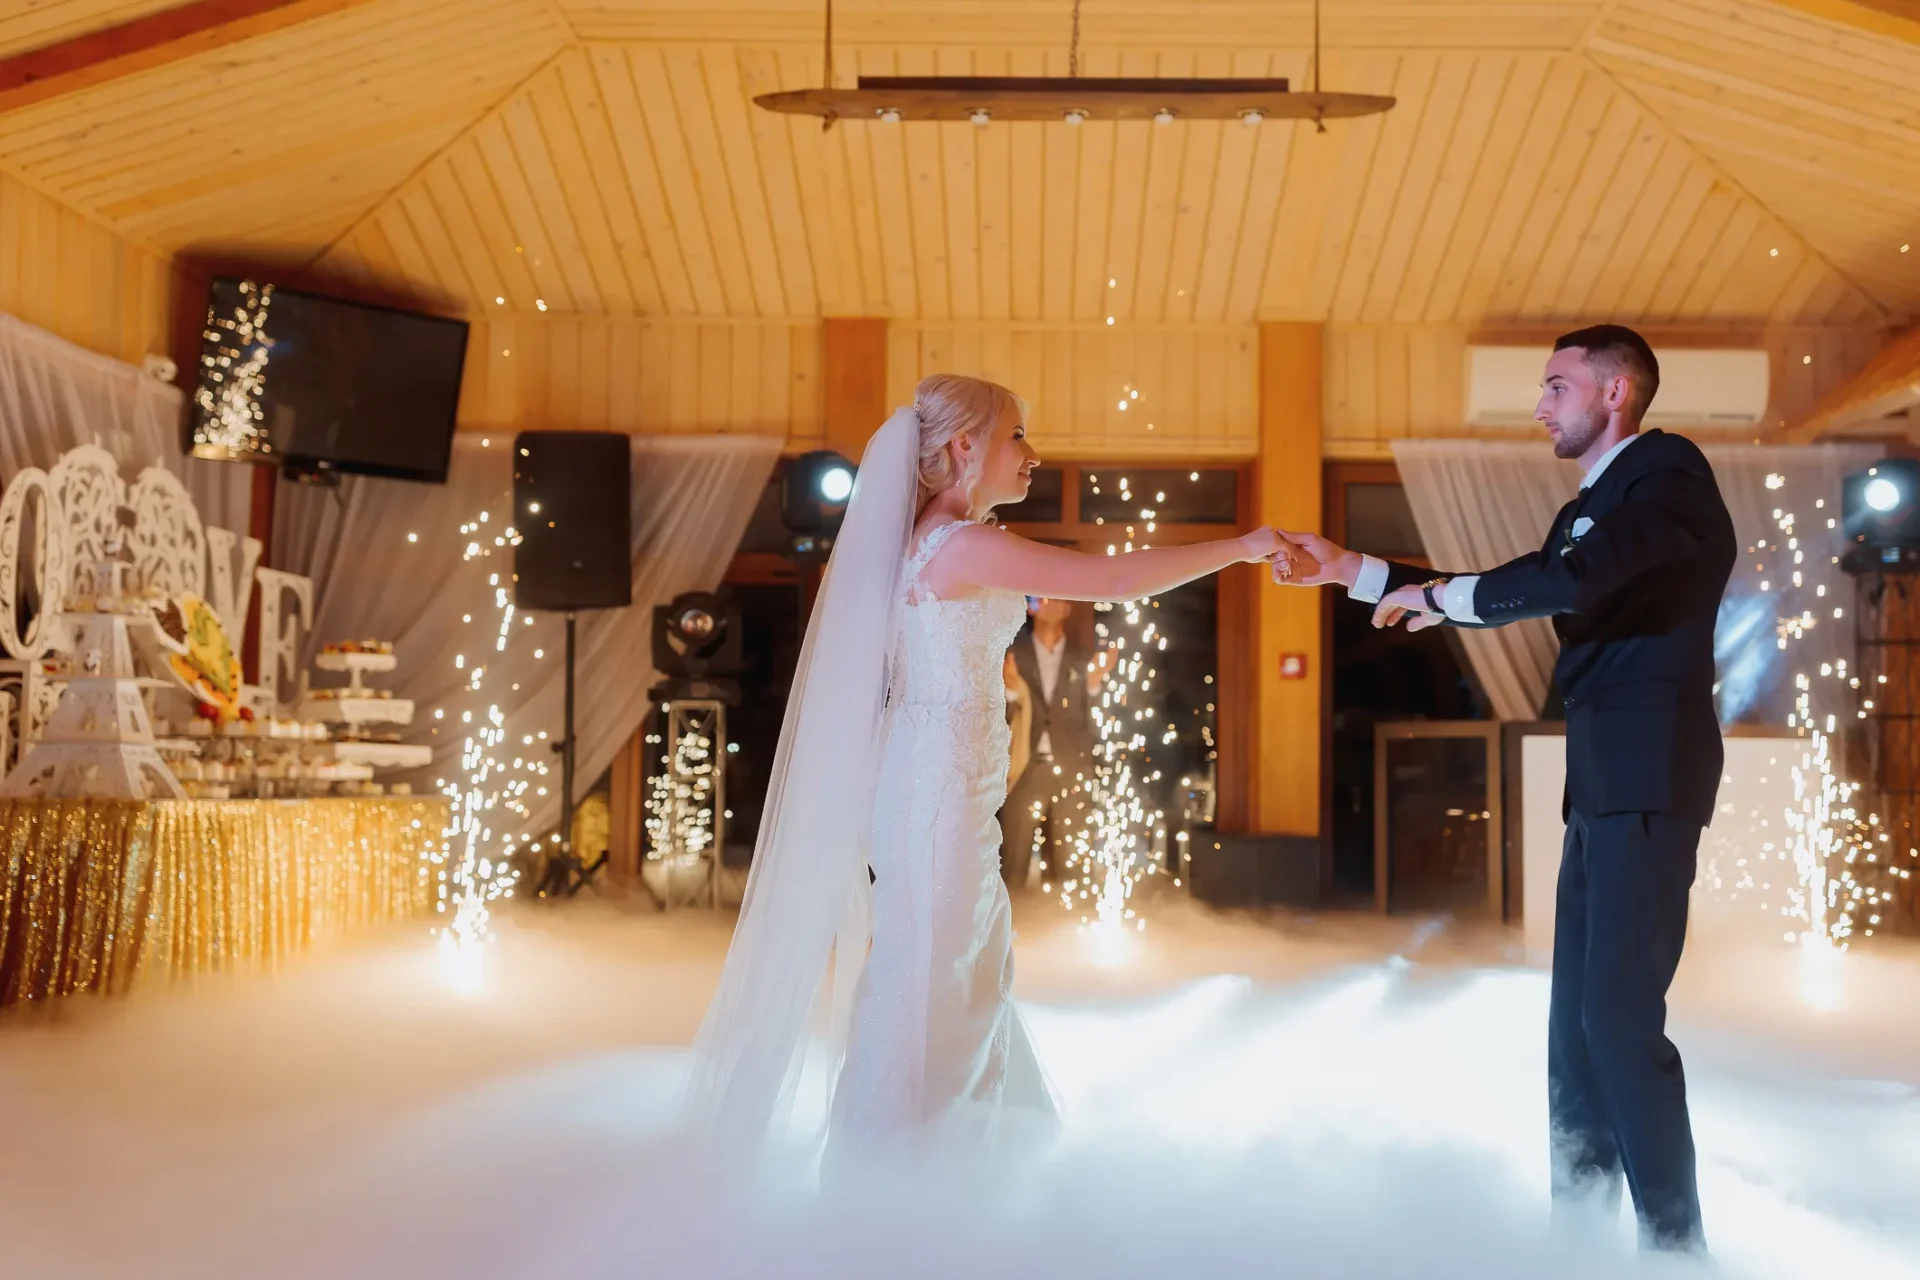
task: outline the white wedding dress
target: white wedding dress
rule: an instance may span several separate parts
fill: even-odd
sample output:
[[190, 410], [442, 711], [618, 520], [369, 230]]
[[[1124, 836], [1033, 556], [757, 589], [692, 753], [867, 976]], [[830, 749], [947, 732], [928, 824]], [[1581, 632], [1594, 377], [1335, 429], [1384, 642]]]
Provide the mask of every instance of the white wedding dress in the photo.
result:
[[1000, 878], [998, 810], [1006, 799], [1011, 737], [1005, 720], [1004, 655], [1022, 623], [1022, 596], [999, 590], [935, 600], [917, 584], [958, 526], [943, 526], [916, 543], [921, 425], [915, 409], [897, 409], [868, 443], [807, 629], [774, 763], [739, 922], [695, 1045], [682, 1106], [683, 1125], [705, 1160], [754, 1160], [772, 1145], [811, 1151], [823, 1121], [827, 1168], [856, 1166], [862, 1157], [944, 1152], [999, 1154], [1052, 1134], [1055, 1108], [1013, 1001], [1011, 905]]
[[873, 875], [871, 944], [856, 990], [846, 1052], [831, 1104], [826, 1155], [829, 1166], [850, 1157], [933, 1151], [987, 1153], [1013, 1129], [1045, 1131], [1053, 1120], [1053, 1102], [1013, 999], [1012, 907], [999, 871], [1000, 828], [996, 816], [1007, 795], [1010, 737], [1005, 714], [1003, 659], [1026, 617], [1022, 595], [994, 589], [948, 600], [928, 596], [917, 580], [960, 523], [935, 528], [908, 561], [883, 723], [870, 852]]

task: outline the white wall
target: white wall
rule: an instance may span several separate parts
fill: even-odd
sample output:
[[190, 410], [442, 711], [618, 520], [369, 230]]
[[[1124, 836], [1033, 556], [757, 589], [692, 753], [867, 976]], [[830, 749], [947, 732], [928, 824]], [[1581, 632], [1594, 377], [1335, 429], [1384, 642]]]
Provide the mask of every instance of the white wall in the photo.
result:
[[[1725, 739], [1726, 761], [1715, 820], [1701, 839], [1698, 874], [1692, 896], [1689, 944], [1782, 943], [1784, 933], [1798, 926], [1782, 913], [1789, 903], [1788, 887], [1796, 881], [1790, 863], [1783, 858], [1786, 808], [1793, 798], [1791, 768], [1802, 760], [1808, 744], [1797, 738], [1737, 736]], [[1565, 778], [1564, 738], [1556, 733], [1523, 737], [1521, 755], [1523, 915], [1523, 935], [1529, 963], [1545, 965], [1551, 960], [1555, 895], [1564, 831], [1560, 805]]]

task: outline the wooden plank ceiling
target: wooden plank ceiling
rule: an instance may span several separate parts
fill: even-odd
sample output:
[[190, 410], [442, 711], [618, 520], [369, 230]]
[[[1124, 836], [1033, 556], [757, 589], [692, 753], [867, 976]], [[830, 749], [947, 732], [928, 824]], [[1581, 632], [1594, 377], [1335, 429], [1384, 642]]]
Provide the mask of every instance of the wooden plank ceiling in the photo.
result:
[[[1391, 114], [1329, 127], [1195, 123], [1120, 126], [819, 124], [754, 110], [753, 94], [819, 82], [819, 0], [377, 0], [342, 14], [0, 117], [0, 168], [167, 252], [316, 263], [322, 272], [469, 312], [771, 319], [870, 313], [938, 322], [1221, 323], [1262, 318], [1463, 325], [1602, 314], [1640, 320], [1770, 319], [1801, 324], [1887, 324], [1920, 314], [1920, 234], [1920, 42], [1763, 0], [1480, 1], [1326, 0], [1326, 85], [1399, 96]], [[1310, 6], [1302, 0], [1084, 0], [1084, 74], [1307, 76]], [[839, 73], [1065, 74], [1068, 0], [840, 0]], [[0, 55], [159, 8], [126, 0], [44, 0], [0, 19]]]
[[179, 0], [11, 0], [0, 12], [0, 57], [9, 56], [54, 44], [178, 6]]

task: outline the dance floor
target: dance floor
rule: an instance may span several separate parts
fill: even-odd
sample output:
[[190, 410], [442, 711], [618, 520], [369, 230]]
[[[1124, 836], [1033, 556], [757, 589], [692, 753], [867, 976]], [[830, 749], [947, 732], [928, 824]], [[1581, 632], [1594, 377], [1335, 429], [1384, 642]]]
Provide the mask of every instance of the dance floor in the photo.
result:
[[[1695, 1273], [1691, 1265], [1641, 1260], [1619, 1230], [1549, 1231], [1545, 1191], [1543, 974], [1515, 966], [1508, 935], [1368, 917], [1223, 919], [1174, 902], [1155, 907], [1148, 932], [1105, 943], [1063, 926], [1050, 903], [1023, 906], [1020, 985], [1037, 1042], [1067, 1111], [1063, 1139], [1040, 1160], [981, 1179], [932, 1170], [850, 1194], [809, 1191], [779, 1166], [755, 1184], [718, 1186], [697, 1178], [663, 1135], [685, 1051], [725, 945], [727, 921], [696, 910], [664, 917], [591, 903], [509, 914], [478, 975], [457, 970], [417, 933], [400, 932], [267, 979], [73, 1010], [53, 1021], [0, 1024], [0, 1271], [18, 1277], [991, 1277], [1589, 1277]], [[1675, 1036], [1687, 1056], [1709, 1237], [1725, 1277], [1920, 1277], [1920, 950], [1896, 949], [1809, 974], [1794, 952], [1701, 942], [1691, 950], [1673, 999]]]

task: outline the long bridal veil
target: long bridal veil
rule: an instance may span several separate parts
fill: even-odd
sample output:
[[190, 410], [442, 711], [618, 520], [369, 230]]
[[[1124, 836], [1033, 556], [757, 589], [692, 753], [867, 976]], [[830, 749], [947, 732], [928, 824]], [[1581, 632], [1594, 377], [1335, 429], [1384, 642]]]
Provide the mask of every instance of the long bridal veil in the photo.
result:
[[785, 716], [738, 924], [717, 989], [696, 1039], [684, 1119], [715, 1153], [748, 1151], [791, 1115], [801, 1059], [832, 962], [832, 1035], [836, 1056], [868, 938], [868, 855], [889, 665], [899, 621], [906, 561], [918, 494], [919, 417], [910, 407], [897, 410], [868, 443], [805, 638]]

